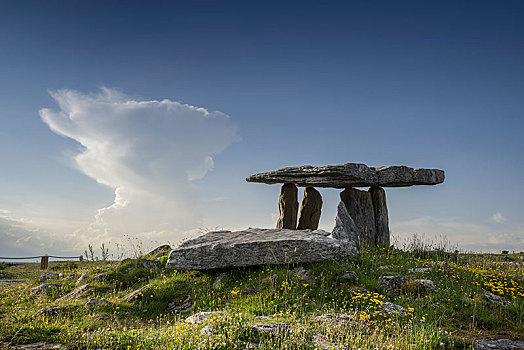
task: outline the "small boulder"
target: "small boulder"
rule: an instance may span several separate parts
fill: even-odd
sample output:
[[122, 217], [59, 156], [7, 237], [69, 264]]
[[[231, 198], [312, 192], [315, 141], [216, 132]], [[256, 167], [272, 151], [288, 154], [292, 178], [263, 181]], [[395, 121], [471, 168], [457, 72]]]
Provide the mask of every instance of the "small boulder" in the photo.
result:
[[486, 299], [489, 303], [498, 303], [503, 305], [507, 305], [508, 303], [505, 299], [487, 290], [484, 290], [484, 292]]
[[420, 268], [412, 268], [408, 269], [408, 273], [427, 273], [431, 272], [432, 268], [430, 267], [424, 267]]
[[349, 281], [353, 281], [357, 279], [358, 278], [358, 274], [354, 271], [348, 270], [349, 271], [345, 271], [345, 273], [340, 277], [344, 280]]
[[168, 304], [167, 309], [168, 312], [177, 312], [186, 313], [191, 311], [194, 307], [194, 303], [191, 296], [189, 294], [186, 299], [181, 303], [183, 304], [179, 304], [176, 302], [172, 302]]
[[216, 277], [212, 285], [212, 288], [217, 289], [218, 289], [222, 288], [223, 284], [222, 280], [226, 277], [226, 274], [224, 273], [222, 273]]
[[109, 305], [113, 304], [104, 299], [98, 298], [90, 298], [87, 302], [86, 300], [85, 306], [90, 307], [97, 306], [102, 306]]
[[379, 282], [382, 286], [388, 290], [393, 290], [399, 288], [404, 283], [408, 282], [410, 280], [404, 276], [397, 275], [399, 276], [382, 276], [379, 278]]
[[314, 283], [314, 280], [310, 274], [305, 268], [301, 267], [297, 267], [292, 271], [295, 276], [298, 277], [298, 278], [302, 284], [306, 284], [311, 285]]
[[252, 329], [260, 334], [270, 334], [274, 336], [280, 337], [284, 336], [284, 334], [290, 330], [290, 325], [285, 323], [264, 323], [266, 324], [262, 324], [250, 325], [251, 329]]
[[43, 282], [50, 279], [57, 279], [61, 276], [59, 274], [53, 273], [44, 273], [40, 276], [39, 281], [39, 282]]
[[343, 346], [340, 346], [330, 342], [323, 337], [322, 335], [318, 334], [313, 337], [312, 341], [315, 348], [315, 349], [322, 350], [340, 350], [347, 349]]
[[200, 312], [192, 315], [187, 318], [186, 318], [185, 322], [191, 324], [200, 324], [209, 322], [215, 320], [225, 320], [230, 315], [226, 312], [222, 311], [210, 311], [206, 312]]
[[516, 341], [508, 339], [480, 339], [475, 342], [473, 346], [474, 350], [493, 350], [491, 349], [500, 350], [513, 350], [524, 349], [524, 341]]
[[399, 305], [389, 302], [383, 302], [382, 306], [382, 310], [387, 313], [390, 314], [397, 314], [403, 316], [407, 311], [408, 310]]
[[76, 285], [78, 286], [79, 285], [85, 282], [89, 279], [89, 275], [87, 274], [82, 274], [78, 279], [75, 284]]
[[359, 321], [358, 317], [352, 314], [336, 313], [329, 313], [318, 316], [317, 315], [314, 319], [316, 322], [328, 324], [339, 324], [337, 325], [354, 323]]
[[107, 273], [100, 273], [98, 274], [94, 276], [93, 275], [93, 280], [98, 281], [105, 281], [107, 278]]
[[146, 254], [146, 256], [150, 257], [155, 258], [155, 259], [165, 255], [168, 255], [169, 253], [172, 249], [170, 245], [165, 244], [158, 247]]
[[414, 283], [422, 288], [427, 292], [438, 292], [438, 289], [433, 282], [433, 281], [425, 279], [418, 279], [413, 281], [415, 282]]
[[38, 311], [39, 313], [48, 315], [51, 314], [56, 314], [64, 308], [60, 306], [49, 306], [44, 308], [43, 308]]
[[61, 297], [56, 300], [57, 302], [60, 301], [74, 298], [78, 298], [86, 293], [90, 290], [91, 290], [91, 286], [89, 284], [85, 284], [78, 287], [72, 290], [72, 291]]
[[60, 286], [59, 284], [53, 283], [45, 283], [38, 286], [32, 288], [32, 290], [41, 291], [48, 293], [55, 289], [59, 288]]
[[141, 300], [142, 296], [142, 292], [150, 286], [148, 285], [146, 285], [126, 295], [119, 300], [125, 301]]

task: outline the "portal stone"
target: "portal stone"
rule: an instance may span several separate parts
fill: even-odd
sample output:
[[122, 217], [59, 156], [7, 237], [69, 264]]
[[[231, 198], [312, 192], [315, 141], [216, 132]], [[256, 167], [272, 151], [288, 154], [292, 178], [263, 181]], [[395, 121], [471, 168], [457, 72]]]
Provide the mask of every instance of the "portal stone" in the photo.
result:
[[344, 240], [348, 240], [352, 241], [357, 242], [358, 231], [354, 221], [349, 214], [343, 201], [340, 201], [337, 207], [337, 212], [335, 220], [335, 226], [332, 232], [332, 237], [336, 239]]
[[376, 246], [376, 228], [373, 204], [370, 192], [358, 190], [353, 188], [346, 188], [340, 195], [341, 198], [350, 216], [354, 221], [357, 231], [355, 242], [358, 245], [363, 245]]
[[369, 193], [370, 191], [374, 212], [376, 231], [375, 244], [379, 245], [385, 244], [390, 245], [390, 236], [388, 220], [388, 212], [387, 208], [385, 191], [383, 188], [374, 186], [370, 188]]
[[293, 184], [284, 184], [281, 189], [281, 192], [279, 198], [279, 206], [280, 216], [276, 224], [276, 228], [292, 229], [296, 229], [297, 222], [298, 208], [298, 192], [297, 187]]
[[321, 195], [315, 188], [311, 187], [306, 187], [304, 191], [304, 195], [300, 211], [300, 217], [297, 229], [301, 230], [306, 229], [317, 230], [321, 214], [322, 203], [323, 203]]

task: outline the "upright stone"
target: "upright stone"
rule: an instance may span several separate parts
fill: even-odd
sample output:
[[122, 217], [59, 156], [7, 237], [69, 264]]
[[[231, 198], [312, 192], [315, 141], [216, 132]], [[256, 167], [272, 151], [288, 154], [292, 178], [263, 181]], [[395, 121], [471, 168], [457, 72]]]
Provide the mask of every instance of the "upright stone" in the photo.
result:
[[304, 191], [304, 195], [301, 206], [300, 211], [300, 216], [297, 229], [301, 230], [306, 229], [317, 230], [321, 214], [321, 210], [323, 202], [321, 195], [315, 188], [311, 187], [306, 187]]
[[358, 232], [354, 221], [349, 214], [343, 201], [340, 201], [337, 207], [337, 212], [335, 220], [335, 226], [332, 232], [332, 237], [336, 239], [343, 240], [348, 240], [352, 241], [357, 242], [357, 238]]
[[374, 186], [370, 188], [369, 193], [370, 191], [374, 212], [375, 221], [376, 229], [376, 233], [375, 242], [377, 245], [384, 244], [390, 244], [390, 236], [388, 220], [388, 212], [387, 208], [385, 191], [383, 188]]
[[297, 222], [298, 206], [298, 192], [297, 187], [293, 184], [287, 183], [282, 186], [279, 198], [279, 206], [280, 216], [276, 224], [276, 228], [292, 229], [296, 229]]
[[355, 242], [358, 245], [370, 245], [372, 246], [376, 245], [376, 227], [374, 213], [373, 204], [370, 192], [358, 190], [353, 188], [346, 188], [340, 195], [341, 198], [350, 216], [354, 221], [357, 231], [357, 236]]

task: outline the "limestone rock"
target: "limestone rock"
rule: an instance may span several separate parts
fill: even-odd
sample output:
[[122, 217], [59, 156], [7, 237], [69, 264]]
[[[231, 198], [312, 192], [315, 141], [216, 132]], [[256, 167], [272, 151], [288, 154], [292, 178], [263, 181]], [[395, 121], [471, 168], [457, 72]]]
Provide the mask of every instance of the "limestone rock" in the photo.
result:
[[356, 280], [358, 278], [358, 274], [354, 271], [349, 270], [345, 272], [341, 277], [343, 280], [350, 281]]
[[221, 274], [217, 276], [212, 285], [213, 288], [216, 289], [221, 289], [223, 285], [223, 280], [226, 276], [226, 274], [225, 273], [221, 273]]
[[428, 292], [438, 292], [438, 289], [433, 282], [433, 281], [426, 279], [418, 279], [414, 280], [414, 283], [426, 290]]
[[379, 283], [386, 288], [386, 289], [391, 290], [399, 288], [402, 284], [407, 282], [410, 280], [404, 276], [381, 276], [379, 279]]
[[59, 274], [53, 273], [44, 273], [40, 276], [39, 281], [39, 282], [43, 282], [49, 279], [58, 279], [60, 277]]
[[23, 350], [40, 350], [44, 349], [49, 350], [53, 349], [54, 350], [68, 350], [68, 345], [56, 344], [43, 341], [39, 341], [39, 342], [29, 344], [21, 345], [11, 345], [8, 343], [3, 343], [3, 347], [0, 346], [0, 348], [12, 349]]
[[266, 323], [264, 324], [259, 324], [251, 325], [251, 329], [252, 329], [261, 334], [270, 334], [274, 336], [281, 337], [283, 337], [285, 333], [289, 331], [290, 329], [290, 325], [285, 323]]
[[302, 267], [297, 267], [292, 271], [295, 276], [297, 276], [300, 281], [300, 283], [305, 284], [312, 285], [314, 282], [314, 280], [310, 274], [309, 271]]
[[155, 259], [164, 255], [168, 255], [168, 254], [171, 250], [171, 246], [166, 244], [158, 247], [146, 254], [146, 256], [155, 258]]
[[229, 231], [222, 231], [210, 232], [194, 239], [189, 240], [182, 243], [170, 253], [166, 267], [179, 270], [203, 270], [219, 268], [277, 264], [316, 262], [334, 259], [339, 259], [355, 255], [357, 251], [353, 242], [326, 237], [324, 231], [250, 228], [246, 230], [233, 232]]
[[74, 284], [79, 285], [85, 282], [89, 277], [89, 275], [87, 274], [82, 274], [76, 282], [76, 283]]
[[367, 191], [363, 191], [352, 188], [346, 188], [340, 195], [341, 199], [344, 203], [349, 215], [354, 221], [357, 231], [355, 242], [359, 245], [367, 245], [376, 246], [376, 229], [374, 212], [371, 194]]
[[191, 296], [189, 294], [186, 299], [179, 306], [177, 302], [174, 302], [168, 303], [167, 310], [169, 312], [177, 312], [186, 313], [191, 311], [194, 307], [194, 303]]
[[354, 314], [334, 313], [329, 313], [318, 316], [315, 317], [314, 320], [320, 323], [333, 324], [343, 325], [357, 322], [360, 320], [359, 317]]
[[276, 228], [291, 229], [295, 229], [297, 224], [298, 202], [298, 191], [296, 186], [292, 184], [284, 184], [281, 189], [281, 192], [279, 198], [279, 208], [280, 216], [277, 222]]
[[99, 282], [106, 280], [108, 276], [107, 277], [107, 273], [100, 273], [93, 276], [93, 280], [97, 281], [101, 281]]
[[303, 187], [328, 187], [333, 188], [366, 187], [376, 186], [385, 187], [403, 187], [417, 185], [435, 185], [443, 182], [445, 177], [444, 171], [437, 169], [415, 169], [404, 166], [388, 166], [376, 168], [368, 166], [364, 164], [352, 163], [347, 164], [320, 166], [316, 167], [310, 166], [306, 166], [290, 167], [268, 172], [256, 174], [248, 177], [245, 181], [252, 182], [258, 182], [270, 184], [281, 183], [288, 183]]
[[355, 242], [357, 241], [358, 230], [353, 219], [349, 214], [345, 205], [343, 201], [340, 201], [337, 207], [337, 212], [335, 220], [335, 226], [332, 232], [332, 235], [334, 239], [349, 240]]
[[486, 298], [489, 303], [499, 303], [503, 305], [507, 305], [508, 303], [505, 299], [487, 290], [484, 290], [484, 293]]
[[374, 213], [375, 223], [376, 229], [375, 244], [379, 245], [385, 244], [390, 245], [390, 237], [388, 215], [385, 192], [383, 188], [375, 186], [370, 188], [369, 192], [371, 196]]
[[513, 340], [507, 339], [482, 339], [475, 341], [474, 346], [473, 345], [474, 350], [515, 350], [524, 349], [524, 341]]
[[90, 298], [87, 302], [86, 300], [85, 306], [90, 307], [96, 306], [100, 306], [111, 305], [111, 303], [105, 299], [101, 298]]
[[126, 295], [119, 300], [126, 301], [142, 300], [142, 292], [148, 288], [149, 286], [150, 285], [146, 285]]
[[43, 308], [38, 311], [39, 313], [48, 315], [51, 314], [56, 314], [63, 309], [63, 307], [54, 305], [56, 306], [50, 306]]
[[383, 302], [382, 306], [382, 310], [387, 313], [390, 314], [397, 314], [403, 316], [407, 311], [405, 308], [399, 305], [389, 302]]
[[61, 297], [56, 300], [58, 302], [64, 300], [75, 298], [77, 298], [83, 295], [89, 291], [91, 290], [91, 286], [89, 284], [85, 284], [78, 287], [73, 290], [67, 294]]
[[306, 187], [304, 191], [304, 195], [300, 210], [300, 216], [297, 228], [298, 230], [306, 229], [317, 230], [321, 214], [322, 202], [323, 204], [321, 195], [315, 188], [311, 187]]
[[186, 318], [185, 322], [191, 324], [200, 324], [218, 320], [224, 320], [229, 317], [229, 313], [222, 311], [209, 311], [207, 312], [200, 312], [192, 315], [187, 318]]
[[430, 267], [424, 267], [420, 268], [412, 268], [408, 269], [408, 273], [427, 273], [431, 272], [432, 268]]
[[55, 283], [45, 283], [38, 286], [32, 288], [32, 290], [42, 291], [48, 293], [52, 291], [50, 290], [56, 289], [60, 287], [60, 285]]
[[322, 335], [318, 334], [313, 337], [312, 342], [315, 349], [322, 350], [342, 350], [347, 349], [343, 346], [340, 346], [336, 344], [332, 343], [325, 339]]

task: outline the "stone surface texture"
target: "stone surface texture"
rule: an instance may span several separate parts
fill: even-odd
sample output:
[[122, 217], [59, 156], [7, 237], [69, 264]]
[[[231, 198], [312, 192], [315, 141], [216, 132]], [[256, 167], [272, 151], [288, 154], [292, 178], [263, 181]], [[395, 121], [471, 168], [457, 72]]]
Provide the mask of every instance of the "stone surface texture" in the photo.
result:
[[353, 256], [358, 253], [354, 242], [327, 237], [325, 231], [250, 228], [246, 230], [233, 232], [229, 231], [220, 231], [210, 232], [194, 239], [189, 240], [182, 243], [170, 253], [166, 267], [179, 270], [203, 270], [219, 268], [276, 264], [316, 262]]
[[382, 310], [387, 313], [390, 314], [395, 314], [404, 315], [407, 311], [407, 309], [399, 305], [389, 302], [383, 302], [382, 306]]
[[357, 231], [355, 242], [359, 245], [369, 245], [373, 246], [376, 245], [376, 229], [374, 212], [372, 200], [370, 192], [358, 190], [353, 188], [347, 188], [339, 194], [350, 216], [354, 221]]
[[92, 289], [90, 285], [89, 284], [85, 284], [78, 287], [77, 287], [70, 292], [63, 296], [55, 300], [58, 302], [64, 300], [71, 299], [79, 297], [83, 295]]
[[507, 339], [480, 339], [475, 342], [474, 347], [475, 350], [513, 350], [524, 349], [524, 341], [513, 340]]
[[393, 290], [399, 288], [404, 283], [408, 282], [409, 280], [407, 277], [398, 275], [399, 276], [381, 276], [379, 279], [379, 283], [387, 289], [389, 290]]
[[387, 207], [385, 190], [380, 187], [374, 186], [370, 188], [369, 192], [371, 196], [374, 213], [376, 234], [375, 239], [375, 244], [379, 245], [385, 244], [390, 245], [390, 237], [388, 215], [388, 211]]
[[252, 182], [258, 182], [270, 184], [281, 183], [288, 183], [303, 187], [326, 187], [333, 188], [366, 187], [376, 186], [385, 187], [404, 187], [416, 185], [435, 185], [443, 182], [445, 177], [444, 171], [437, 169], [415, 169], [405, 166], [389, 166], [374, 168], [364, 164], [352, 163], [347, 164], [320, 166], [306, 166], [290, 167], [268, 172], [256, 174], [248, 177], [245, 181]]
[[284, 184], [281, 189], [279, 200], [279, 210], [280, 216], [277, 221], [276, 228], [292, 229], [296, 229], [297, 222], [298, 208], [298, 190], [296, 186], [292, 184]]
[[335, 220], [335, 225], [332, 234], [333, 238], [337, 239], [341, 239], [350, 240], [356, 242], [357, 240], [358, 231], [355, 223], [353, 219], [349, 214], [345, 205], [343, 201], [340, 201], [337, 207], [336, 217]]
[[297, 228], [298, 230], [307, 229], [315, 230], [319, 228], [318, 227], [321, 214], [322, 203], [323, 203], [321, 194], [313, 187], [305, 187], [304, 194], [300, 210], [300, 216]]

